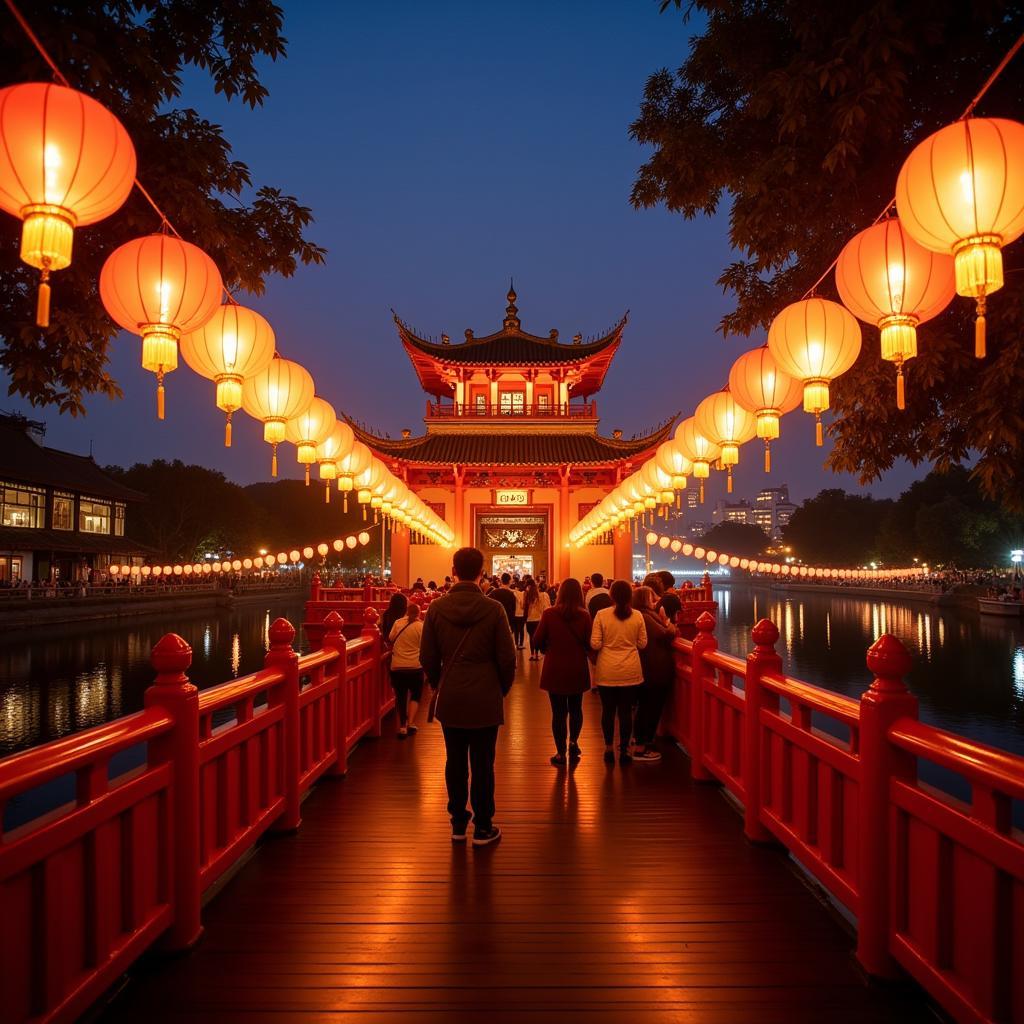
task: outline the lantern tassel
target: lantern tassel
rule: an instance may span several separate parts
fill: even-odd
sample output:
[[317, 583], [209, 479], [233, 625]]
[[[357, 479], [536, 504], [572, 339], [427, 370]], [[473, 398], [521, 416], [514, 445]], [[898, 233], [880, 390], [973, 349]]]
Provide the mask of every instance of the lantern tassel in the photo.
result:
[[975, 358], [982, 359], [986, 357], [986, 295], [979, 295], [976, 301], [975, 342]]
[[896, 390], [896, 395], [897, 409], [901, 411], [906, 409], [905, 400], [905, 380], [902, 368], [902, 364], [897, 365]]
[[157, 373], [157, 380], [158, 384], [157, 391], [157, 414], [159, 420], [165, 420], [165, 390], [163, 381], [164, 375], [162, 371]]
[[348, 508], [348, 504], [347, 499], [348, 495], [347, 492], [343, 492], [343, 512], [347, 514]]
[[816, 416], [816, 446], [820, 447], [823, 446], [823, 428], [820, 416], [820, 412]]
[[764, 464], [764, 473], [771, 473], [771, 459], [770, 444], [767, 440], [765, 443]]
[[705, 494], [704, 483], [701, 479], [699, 490], [699, 498], [700, 504], [704, 504], [705, 498]]
[[364, 522], [365, 522], [367, 518], [367, 513], [366, 506], [367, 505], [363, 504], [362, 509], [362, 518]]
[[48, 282], [49, 276], [49, 270], [44, 268], [41, 272], [40, 282], [37, 297], [36, 325], [48, 329], [50, 321], [50, 307], [51, 289]]
[[331, 498], [331, 489], [329, 481], [325, 484], [325, 503], [329, 505]]
[[272, 446], [272, 477], [277, 477], [278, 471], [277, 449], [277, 445], [275, 442]]
[[228, 412], [226, 418], [224, 440], [224, 446], [228, 448], [232, 447], [232, 425], [231, 412]]
[[305, 486], [308, 487], [310, 486], [310, 468], [308, 464], [306, 464], [305, 469]]
[[681, 493], [676, 491], [675, 500], [675, 507], [677, 511], [681, 511]]
[[731, 465], [727, 470], [727, 493], [731, 494], [733, 491], [733, 483], [732, 470]]

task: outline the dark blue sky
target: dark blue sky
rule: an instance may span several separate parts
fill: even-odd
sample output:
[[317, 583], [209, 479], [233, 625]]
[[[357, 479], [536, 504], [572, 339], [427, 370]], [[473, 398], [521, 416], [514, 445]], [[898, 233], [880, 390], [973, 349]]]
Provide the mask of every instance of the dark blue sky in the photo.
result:
[[[524, 328], [542, 335], [555, 326], [563, 339], [601, 332], [631, 309], [625, 340], [598, 399], [603, 431], [643, 432], [675, 411], [689, 415], [703, 396], [723, 385], [732, 360], [761, 339], [723, 341], [714, 329], [727, 303], [714, 281], [730, 257], [725, 216], [690, 222], [661, 210], [633, 211], [627, 197], [644, 152], [627, 138], [649, 73], [682, 62], [692, 30], [674, 12], [659, 16], [657, 0], [548, 0], [339, 3], [285, 2], [289, 57], [264, 69], [270, 98], [259, 111], [217, 98], [206, 80], [191, 75], [184, 101], [224, 127], [237, 157], [249, 164], [255, 179], [296, 195], [316, 213], [310, 237], [330, 250], [326, 267], [302, 269], [292, 280], [271, 280], [266, 297], [253, 303], [275, 326], [280, 351], [309, 367], [324, 398], [384, 432], [421, 431], [425, 399], [397, 339], [388, 307], [428, 334], [488, 333], [500, 326], [509, 276], [514, 274]], [[123, 401], [94, 400], [84, 421], [44, 413], [49, 444], [85, 453], [92, 440], [98, 461], [122, 463], [177, 457], [215, 467], [241, 483], [268, 477], [269, 458], [258, 423], [239, 413], [233, 449], [220, 448], [221, 416], [213, 406], [213, 385], [182, 367], [168, 378], [168, 419], [155, 421], [152, 375], [141, 371], [139, 339], [121, 335], [113, 345], [113, 372], [127, 393]], [[786, 416], [771, 476], [765, 477], [756, 445], [743, 448], [735, 495], [750, 494], [765, 483], [787, 482], [798, 499], [827, 486], [857, 487], [855, 480], [824, 471], [810, 416]], [[869, 489], [878, 496], [898, 493], [914, 476], [905, 466]], [[139, 167], [142, 181], [156, 180], [157, 168]], [[292, 448], [281, 462], [296, 477]]]

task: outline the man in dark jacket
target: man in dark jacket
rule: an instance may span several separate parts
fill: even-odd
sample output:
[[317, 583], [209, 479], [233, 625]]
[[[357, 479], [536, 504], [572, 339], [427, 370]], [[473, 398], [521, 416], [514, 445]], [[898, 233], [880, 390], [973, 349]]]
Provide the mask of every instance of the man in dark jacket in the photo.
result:
[[483, 595], [478, 585], [483, 569], [483, 554], [476, 548], [460, 548], [455, 554], [452, 567], [458, 580], [449, 593], [429, 604], [421, 639], [420, 660], [432, 689], [439, 690], [436, 714], [442, 724], [447, 756], [445, 774], [454, 842], [465, 841], [470, 814], [466, 802], [471, 803], [475, 845], [485, 845], [500, 839], [501, 832], [494, 824], [494, 760], [498, 728], [503, 722], [503, 702], [515, 677], [516, 653], [507, 617], [499, 603]]
[[511, 575], [505, 571], [500, 578], [500, 585], [497, 589], [491, 590], [487, 596], [501, 604], [505, 611], [510, 628], [516, 612], [516, 598], [510, 587]]

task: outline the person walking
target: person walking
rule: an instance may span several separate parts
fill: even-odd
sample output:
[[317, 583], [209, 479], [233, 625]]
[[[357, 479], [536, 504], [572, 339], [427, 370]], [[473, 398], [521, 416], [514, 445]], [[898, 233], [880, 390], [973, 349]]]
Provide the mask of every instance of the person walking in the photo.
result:
[[543, 613], [551, 604], [545, 585], [539, 585], [531, 579], [528, 584], [525, 594], [525, 624], [530, 647], [530, 660], [537, 661], [540, 657], [540, 653], [534, 642], [535, 633]]
[[657, 729], [665, 703], [675, 679], [673, 643], [677, 634], [675, 626], [667, 622], [657, 607], [658, 595], [653, 588], [642, 586], [633, 591], [632, 605], [643, 617], [649, 643], [640, 652], [643, 681], [639, 694], [635, 725], [636, 744], [632, 755], [635, 762], [659, 762], [661, 755], [654, 746]]
[[397, 736], [402, 740], [418, 731], [415, 722], [422, 694], [423, 670], [420, 661], [420, 648], [423, 629], [423, 622], [420, 616], [420, 606], [414, 602], [408, 602], [406, 616], [394, 622], [388, 637], [391, 648], [390, 678], [395, 694], [399, 725]]
[[380, 626], [382, 635], [386, 643], [390, 646], [390, 634], [394, 623], [405, 616], [409, 602], [407, 596], [399, 591], [391, 595], [388, 607], [383, 613]]
[[516, 613], [516, 598], [510, 586], [511, 582], [511, 575], [505, 571], [500, 578], [500, 585], [495, 589], [491, 589], [486, 595], [501, 604], [505, 612], [511, 629]]
[[548, 692], [552, 715], [552, 733], [557, 752], [550, 760], [553, 765], [563, 766], [567, 763], [566, 754], [572, 764], [579, 761], [581, 752], [578, 742], [583, 722], [583, 696], [591, 687], [590, 658], [591, 619], [584, 606], [582, 587], [576, 578], [568, 578], [560, 584], [556, 605], [544, 610], [531, 640], [532, 645], [545, 654], [540, 683], [541, 689]]
[[512, 621], [512, 631], [515, 644], [517, 650], [524, 650], [525, 598], [525, 583], [517, 580], [513, 586], [513, 594], [515, 601], [515, 609]]
[[631, 762], [630, 747], [633, 724], [633, 707], [637, 700], [643, 676], [639, 653], [647, 644], [647, 634], [643, 616], [632, 608], [632, 587], [624, 579], [612, 583], [610, 594], [612, 605], [597, 612], [593, 620], [590, 645], [598, 653], [594, 677], [602, 704], [602, 728], [605, 744], [604, 761], [614, 764], [614, 733], [616, 717], [618, 717], [620, 765]]
[[496, 601], [484, 596], [478, 585], [483, 569], [483, 553], [468, 546], [455, 552], [452, 571], [457, 580], [449, 593], [432, 602], [426, 614], [419, 657], [436, 700], [436, 716], [442, 725], [446, 751], [445, 777], [453, 842], [465, 842], [470, 819], [474, 825], [473, 845], [480, 846], [498, 841], [502, 833], [494, 823], [494, 759], [499, 726], [504, 723], [503, 704], [515, 678], [516, 653], [506, 616]]

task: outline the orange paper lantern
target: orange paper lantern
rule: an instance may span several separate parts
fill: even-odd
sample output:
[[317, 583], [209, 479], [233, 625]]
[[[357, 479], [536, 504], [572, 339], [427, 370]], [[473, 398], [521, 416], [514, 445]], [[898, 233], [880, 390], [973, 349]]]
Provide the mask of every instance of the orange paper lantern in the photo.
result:
[[929, 250], [954, 256], [956, 292], [976, 299], [977, 309], [975, 356], [985, 355], [985, 317], [987, 296], [1003, 286], [1002, 248], [1024, 233], [1024, 124], [1007, 119], [965, 118], [934, 133], [915, 147], [900, 170], [896, 186], [896, 206], [904, 227], [915, 240]]
[[729, 375], [729, 388], [737, 403], [756, 415], [756, 435], [765, 442], [764, 472], [771, 471], [770, 442], [780, 437], [780, 417], [801, 405], [803, 387], [801, 383], [782, 371], [766, 345], [745, 353], [734, 362]]
[[42, 271], [36, 318], [38, 326], [49, 326], [49, 272], [70, 266], [74, 229], [100, 221], [118, 210], [130, 194], [136, 171], [136, 157], [132, 141], [120, 121], [102, 105], [81, 92], [54, 83], [24, 83], [0, 89], [0, 208], [22, 220], [21, 260]]
[[877, 325], [881, 330], [881, 357], [895, 364], [897, 372], [897, 408], [905, 409], [903, 363], [917, 354], [916, 328], [918, 324], [934, 317], [947, 306], [955, 294], [954, 263], [952, 257], [925, 249], [910, 236], [896, 217], [871, 226], [853, 237], [843, 249], [837, 261], [835, 277], [839, 294], [847, 308], [862, 320]]
[[164, 376], [178, 366], [178, 342], [182, 334], [198, 330], [214, 316], [220, 306], [223, 288], [220, 272], [210, 257], [198, 247], [170, 235], [158, 233], [133, 240], [119, 247], [108, 257], [101, 271], [99, 285], [102, 302], [111, 318], [123, 328], [143, 337], [142, 367], [156, 374], [158, 386], [158, 418], [164, 419]]
[[309, 487], [310, 477], [310, 465], [316, 461], [318, 445], [328, 437], [337, 421], [334, 407], [324, 399], [315, 396], [304, 410], [285, 424], [285, 439], [296, 445], [298, 462], [305, 467], [305, 484]]
[[285, 359], [276, 353], [267, 368], [243, 382], [242, 397], [242, 407], [246, 413], [264, 423], [264, 440], [272, 446], [272, 476], [277, 477], [277, 447], [285, 438], [285, 425], [287, 421], [296, 417], [308, 407], [314, 398], [314, 382], [307, 370], [298, 363]]
[[736, 401], [727, 388], [706, 397], [697, 407], [694, 417], [697, 430], [714, 443], [720, 446], [721, 451], [720, 458], [727, 471], [727, 492], [733, 493], [732, 468], [739, 460], [739, 446], [756, 436], [756, 417]]

